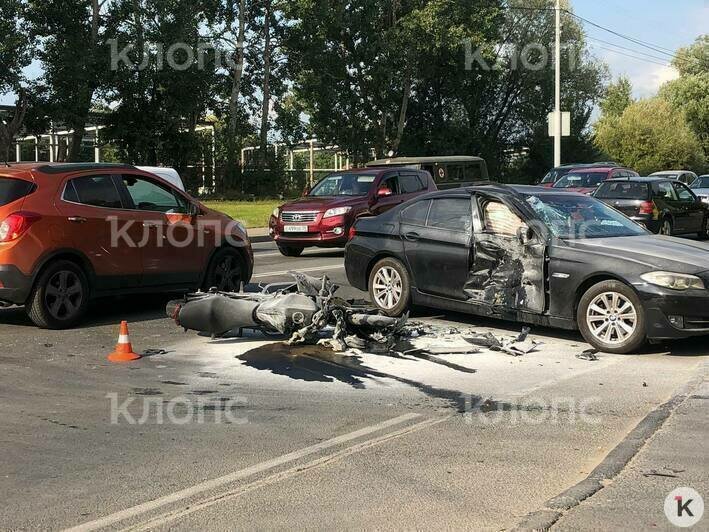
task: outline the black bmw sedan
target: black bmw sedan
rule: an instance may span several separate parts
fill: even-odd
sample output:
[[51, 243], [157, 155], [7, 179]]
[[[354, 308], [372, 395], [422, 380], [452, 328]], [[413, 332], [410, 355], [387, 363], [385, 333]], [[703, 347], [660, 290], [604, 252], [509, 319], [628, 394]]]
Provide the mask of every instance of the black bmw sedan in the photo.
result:
[[595, 198], [536, 187], [489, 184], [423, 195], [377, 217], [360, 219], [352, 230], [344, 259], [349, 283], [360, 289], [369, 291], [373, 303], [388, 315], [400, 315], [413, 304], [534, 324], [580, 330], [586, 340], [600, 350], [613, 353], [633, 353], [647, 341], [709, 334], [709, 244], [656, 235]]

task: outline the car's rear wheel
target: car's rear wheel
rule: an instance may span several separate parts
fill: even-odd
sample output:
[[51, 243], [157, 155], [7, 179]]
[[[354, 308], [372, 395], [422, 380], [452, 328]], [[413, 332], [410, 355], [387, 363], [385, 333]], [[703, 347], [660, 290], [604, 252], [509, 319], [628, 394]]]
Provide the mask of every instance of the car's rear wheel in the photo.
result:
[[385, 258], [376, 263], [372, 269], [369, 278], [369, 294], [375, 306], [389, 316], [400, 316], [408, 309], [410, 301], [410, 276], [405, 266], [398, 260], [391, 258]]
[[624, 354], [633, 352], [640, 348], [646, 341], [646, 321], [644, 309], [639, 298], [632, 288], [619, 281], [605, 281], [592, 286], [582, 297], [580, 301], [577, 316], [577, 320], [579, 328], [586, 341], [596, 348], [603, 352]]
[[238, 292], [244, 279], [244, 267], [242, 259], [238, 251], [232, 248], [227, 247], [219, 250], [213, 258], [207, 272], [207, 275], [203, 284], [203, 288], [207, 290], [215, 288], [219, 291], [228, 292]]
[[662, 222], [659, 232], [659, 234], [668, 236], [672, 236], [673, 234], [673, 224], [671, 219], [669, 218], [665, 218]]
[[280, 246], [279, 244], [278, 248], [281, 254], [288, 257], [298, 257], [303, 253], [304, 249], [303, 247], [285, 246]]
[[66, 329], [75, 326], [84, 316], [88, 307], [90, 287], [86, 276], [81, 268], [76, 264], [70, 261], [60, 260], [49, 265], [40, 275], [36, 282], [26, 306], [26, 311], [30, 319], [39, 327], [50, 329]]

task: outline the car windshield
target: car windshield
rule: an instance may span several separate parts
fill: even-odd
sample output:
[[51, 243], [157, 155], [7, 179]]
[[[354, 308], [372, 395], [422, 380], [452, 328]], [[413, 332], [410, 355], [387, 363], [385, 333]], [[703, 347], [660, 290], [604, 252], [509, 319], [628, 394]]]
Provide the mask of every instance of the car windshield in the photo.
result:
[[563, 168], [559, 169], [554, 169], [548, 172], [542, 180], [541, 184], [555, 183], [558, 179], [569, 173], [571, 169], [569, 168]]
[[593, 188], [599, 185], [606, 178], [606, 173], [602, 172], [573, 172], [575, 173], [570, 173], [560, 179], [554, 186], [554, 188]]
[[694, 181], [691, 186], [692, 189], [700, 189], [709, 188], [709, 176], [701, 176]]
[[368, 194], [375, 180], [375, 175], [352, 173], [346, 173], [342, 174], [334, 174], [326, 177], [317, 184], [308, 195], [313, 196], [364, 196]]
[[623, 199], [640, 200], [647, 199], [649, 195], [649, 190], [647, 184], [638, 182], [632, 182], [624, 181], [616, 182], [611, 180], [601, 184], [593, 196], [600, 199]]
[[554, 236], [561, 239], [581, 239], [638, 236], [649, 234], [646, 230], [623, 215], [595, 198], [572, 195], [529, 195], [526, 200], [539, 218]]
[[657, 174], [652, 174], [652, 176], [657, 177], [661, 177], [667, 179], [673, 180], [677, 180], [679, 176], [678, 174], [667, 174], [659, 173]]

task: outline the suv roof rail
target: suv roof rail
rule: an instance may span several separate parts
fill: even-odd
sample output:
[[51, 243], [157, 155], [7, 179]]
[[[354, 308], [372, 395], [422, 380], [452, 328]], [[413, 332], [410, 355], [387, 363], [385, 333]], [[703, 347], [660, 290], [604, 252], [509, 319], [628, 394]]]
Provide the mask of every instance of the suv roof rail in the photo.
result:
[[66, 172], [70, 172], [88, 170], [124, 169], [137, 169], [132, 165], [117, 163], [53, 163], [40, 166], [35, 169], [37, 171], [46, 174], [58, 174]]

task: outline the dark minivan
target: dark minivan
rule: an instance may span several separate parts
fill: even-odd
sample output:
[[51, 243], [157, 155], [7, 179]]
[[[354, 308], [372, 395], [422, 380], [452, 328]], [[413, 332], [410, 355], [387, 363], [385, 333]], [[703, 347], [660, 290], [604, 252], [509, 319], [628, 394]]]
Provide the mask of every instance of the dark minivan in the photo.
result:
[[600, 184], [593, 196], [620, 211], [633, 220], [645, 226], [652, 232], [665, 235], [698, 234], [701, 239], [709, 239], [709, 206], [704, 203], [684, 184], [676, 180], [650, 177], [639, 177], [635, 178], [610, 180]]

